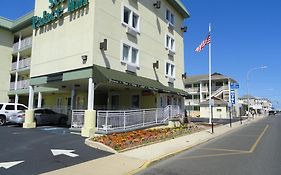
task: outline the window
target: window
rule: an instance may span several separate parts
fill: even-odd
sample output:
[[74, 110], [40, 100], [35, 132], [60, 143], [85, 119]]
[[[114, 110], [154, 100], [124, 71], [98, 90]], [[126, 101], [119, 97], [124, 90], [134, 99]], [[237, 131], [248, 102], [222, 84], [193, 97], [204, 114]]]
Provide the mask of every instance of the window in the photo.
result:
[[123, 49], [122, 62], [127, 63], [138, 66], [139, 64], [139, 50], [136, 48], [123, 43]]
[[5, 110], [15, 110], [15, 106], [13, 105], [6, 105]]
[[192, 88], [192, 84], [187, 84], [186, 83], [185, 88]]
[[172, 78], [175, 78], [175, 65], [174, 65], [170, 63], [166, 63], [166, 66], [165, 75]]
[[175, 24], [175, 19], [174, 15], [171, 11], [167, 9], [166, 12], [166, 20], [171, 24], [174, 26]]
[[129, 60], [129, 56], [130, 46], [124, 44], [123, 47], [123, 59], [122, 60], [126, 62]]
[[194, 94], [193, 99], [200, 99], [200, 95], [195, 95]]
[[194, 111], [200, 111], [200, 106], [194, 106]]
[[222, 109], [217, 109], [217, 112], [222, 112]]
[[171, 51], [175, 52], [175, 41], [171, 36], [167, 35], [166, 36], [166, 40], [165, 44], [166, 42], [165, 47]]
[[138, 14], [129, 8], [124, 6], [123, 9], [124, 9], [123, 12], [123, 24], [137, 31], [139, 31], [139, 19], [140, 19]]
[[193, 84], [193, 87], [200, 87], [200, 84]]
[[190, 95], [188, 94], [186, 98], [187, 99], [192, 99], [192, 95]]
[[133, 95], [132, 98], [132, 107], [133, 109], [138, 108], [139, 108], [139, 102], [140, 98], [139, 95]]
[[17, 110], [26, 110], [27, 108], [21, 105], [17, 105]]
[[0, 111], [3, 106], [3, 104], [0, 104]]

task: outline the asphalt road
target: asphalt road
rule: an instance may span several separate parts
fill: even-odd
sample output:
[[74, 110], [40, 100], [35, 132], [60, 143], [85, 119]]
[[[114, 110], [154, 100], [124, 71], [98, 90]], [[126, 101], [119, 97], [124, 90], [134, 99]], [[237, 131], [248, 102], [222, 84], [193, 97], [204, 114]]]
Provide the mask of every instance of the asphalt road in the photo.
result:
[[271, 116], [258, 122], [250, 124], [242, 128], [228, 134], [220, 137], [170, 158], [157, 163], [145, 170], [139, 173], [143, 175], [220, 175], [281, 175], [281, 150], [280, 152], [281, 144], [281, 115], [276, 116]]
[[[0, 175], [35, 175], [59, 169], [81, 163], [109, 155], [108, 153], [88, 147], [84, 143], [84, 138], [78, 135], [71, 134], [67, 128], [53, 127], [41, 127], [34, 129], [24, 129], [20, 127], [10, 126], [2, 126], [0, 129]], [[65, 154], [54, 156], [51, 149], [68, 150], [74, 150]], [[8, 166], [6, 162], [16, 162], [20, 163], [8, 168], [2, 166]]]

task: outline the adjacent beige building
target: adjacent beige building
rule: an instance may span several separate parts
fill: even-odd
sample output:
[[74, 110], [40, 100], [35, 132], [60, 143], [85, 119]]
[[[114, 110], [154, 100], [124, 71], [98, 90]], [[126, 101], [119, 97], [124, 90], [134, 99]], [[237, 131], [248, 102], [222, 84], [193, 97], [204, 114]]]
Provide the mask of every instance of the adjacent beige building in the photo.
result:
[[[232, 93], [234, 94], [233, 105], [232, 112], [233, 116], [239, 116], [238, 91], [238, 87], [239, 85], [237, 81], [232, 78], [219, 73], [215, 73], [211, 75], [212, 81], [212, 93], [209, 92], [209, 75], [204, 75], [188, 76], [184, 81], [185, 89], [189, 94], [185, 99], [185, 105], [187, 110], [190, 111], [191, 116], [198, 117], [209, 118], [210, 113], [209, 108], [209, 93], [214, 101], [214, 111], [213, 109], [214, 118], [229, 118], [229, 111], [228, 107], [231, 102], [231, 98], [230, 94]], [[234, 85], [236, 87], [230, 87]]]

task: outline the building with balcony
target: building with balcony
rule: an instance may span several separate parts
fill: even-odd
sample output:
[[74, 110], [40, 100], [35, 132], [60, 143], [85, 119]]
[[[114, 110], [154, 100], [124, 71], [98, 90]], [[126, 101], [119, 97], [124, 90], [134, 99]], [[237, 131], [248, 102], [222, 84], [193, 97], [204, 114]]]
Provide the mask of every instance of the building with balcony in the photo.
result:
[[249, 105], [249, 109], [251, 113], [259, 114], [266, 113], [271, 110], [273, 109], [273, 105], [271, 101], [269, 99], [263, 98], [255, 97], [251, 95], [245, 95], [241, 97], [239, 97], [239, 104], [242, 104], [239, 106], [245, 106], [244, 111], [242, 111], [246, 114], [247, 109], [248, 111], [248, 103]]
[[[209, 94], [211, 94], [211, 98], [215, 100], [214, 109], [214, 118], [225, 118], [229, 116], [228, 111], [229, 113], [228, 104], [230, 102], [231, 84], [238, 86], [238, 82], [232, 78], [231, 78], [219, 73], [215, 73], [211, 75], [212, 79], [212, 91], [213, 92], [209, 93], [209, 75], [204, 75], [188, 76], [185, 80], [184, 78], [185, 89], [189, 94], [185, 99], [185, 104], [186, 108], [190, 113], [192, 117], [204, 117], [209, 118], [209, 106], [208, 108], [209, 100]], [[239, 114], [239, 107], [237, 102], [238, 98], [238, 89], [234, 88], [233, 90], [235, 94], [234, 100], [235, 102], [233, 109], [233, 115], [236, 116]]]
[[164, 107], [168, 105], [177, 105], [184, 110], [184, 98], [187, 94], [184, 90], [182, 76], [184, 72], [184, 45], [183, 36], [186, 29], [183, 25], [184, 20], [190, 16], [180, 0], [143, 1], [131, 0], [108, 1], [100, 0], [91, 1], [85, 0], [60, 1], [36, 0], [35, 11], [15, 21], [10, 21], [11, 26], [4, 28], [9, 36], [9, 47], [5, 48], [7, 53], [7, 64], [10, 70], [6, 70], [6, 80], [10, 79], [10, 84], [6, 84], [5, 89], [9, 87], [8, 94], [10, 99], [34, 106], [40, 105], [56, 108], [65, 108], [67, 112], [76, 109], [115, 109], [138, 109]]

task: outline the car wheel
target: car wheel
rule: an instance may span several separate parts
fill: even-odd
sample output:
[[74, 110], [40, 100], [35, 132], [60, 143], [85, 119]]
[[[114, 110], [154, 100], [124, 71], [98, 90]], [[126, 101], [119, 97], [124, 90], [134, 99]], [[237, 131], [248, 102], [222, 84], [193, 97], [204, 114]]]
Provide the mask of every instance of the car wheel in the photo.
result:
[[4, 116], [0, 116], [0, 126], [4, 125], [6, 122], [6, 117]]
[[62, 117], [64, 118], [60, 118], [59, 123], [59, 125], [66, 125], [67, 121], [66, 118]]

